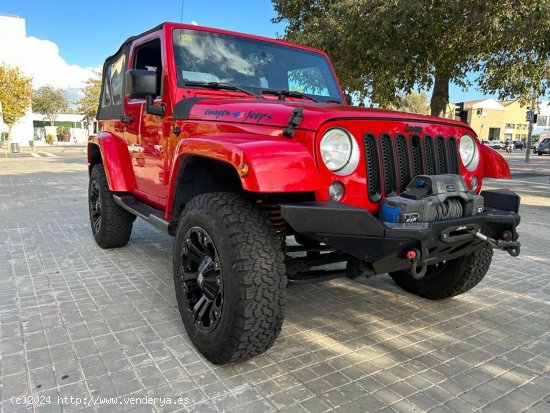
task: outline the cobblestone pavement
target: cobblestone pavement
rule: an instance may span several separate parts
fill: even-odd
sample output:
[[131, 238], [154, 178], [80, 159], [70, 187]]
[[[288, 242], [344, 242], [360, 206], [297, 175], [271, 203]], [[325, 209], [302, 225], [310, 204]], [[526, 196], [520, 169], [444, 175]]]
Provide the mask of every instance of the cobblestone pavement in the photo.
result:
[[[195, 350], [186, 335], [176, 308], [171, 271], [173, 239], [138, 220], [128, 247], [104, 251], [96, 246], [90, 233], [86, 201], [87, 175], [82, 153], [73, 157], [0, 159], [0, 411], [102, 411], [291, 412], [403, 412], [420, 411], [443, 412], [550, 412], [550, 299], [547, 225], [550, 205], [538, 202], [548, 197], [548, 183], [531, 186], [532, 195], [522, 209], [522, 255], [515, 259], [497, 252], [489, 274], [477, 288], [455, 299], [435, 303], [411, 295], [396, 287], [387, 275], [360, 281], [337, 280], [313, 285], [289, 287], [287, 316], [281, 336], [269, 352], [246, 363], [224, 367], [210, 365]], [[29, 400], [16, 397], [37, 396], [32, 405], [18, 404]], [[120, 404], [101, 404], [114, 401], [102, 398], [117, 397]]]

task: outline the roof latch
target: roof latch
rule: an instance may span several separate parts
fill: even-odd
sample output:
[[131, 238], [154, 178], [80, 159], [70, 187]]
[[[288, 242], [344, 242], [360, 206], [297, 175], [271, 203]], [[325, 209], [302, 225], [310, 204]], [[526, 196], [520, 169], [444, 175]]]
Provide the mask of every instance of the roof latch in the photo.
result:
[[283, 130], [283, 135], [287, 137], [294, 137], [295, 131], [295, 130], [300, 124], [303, 118], [303, 108], [299, 107], [295, 108], [289, 118], [288, 123], [288, 127]]

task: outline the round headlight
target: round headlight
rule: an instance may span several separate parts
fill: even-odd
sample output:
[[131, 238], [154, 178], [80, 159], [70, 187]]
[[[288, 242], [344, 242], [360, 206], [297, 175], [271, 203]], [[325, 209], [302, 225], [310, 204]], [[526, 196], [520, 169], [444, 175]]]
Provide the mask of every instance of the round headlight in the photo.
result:
[[339, 128], [332, 128], [323, 135], [320, 145], [320, 150], [322, 159], [327, 168], [338, 175], [345, 175], [351, 173], [357, 166], [359, 159], [359, 150], [356, 141], [346, 130]]
[[463, 135], [460, 140], [460, 144], [459, 148], [461, 157], [464, 165], [468, 170], [474, 170], [477, 166], [479, 160], [479, 156], [476, 142], [471, 136], [467, 135]]

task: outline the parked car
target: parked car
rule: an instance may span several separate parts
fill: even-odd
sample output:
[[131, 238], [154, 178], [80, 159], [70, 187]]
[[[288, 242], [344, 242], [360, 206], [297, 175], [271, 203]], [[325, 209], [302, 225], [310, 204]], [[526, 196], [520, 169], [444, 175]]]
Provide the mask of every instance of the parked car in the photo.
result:
[[541, 143], [540, 141], [537, 152], [539, 156], [543, 156], [541, 155], [546, 154], [550, 155], [550, 138], [545, 138]]
[[491, 147], [492, 143], [490, 142], [492, 141], [484, 140], [483, 139], [482, 144], [486, 146]]
[[500, 141], [496, 140], [492, 140], [494, 141], [489, 141], [491, 142], [489, 146], [493, 149], [497, 150], [504, 149], [504, 143]]
[[526, 148], [526, 143], [522, 141], [513, 141], [513, 145], [514, 149], [523, 150]]

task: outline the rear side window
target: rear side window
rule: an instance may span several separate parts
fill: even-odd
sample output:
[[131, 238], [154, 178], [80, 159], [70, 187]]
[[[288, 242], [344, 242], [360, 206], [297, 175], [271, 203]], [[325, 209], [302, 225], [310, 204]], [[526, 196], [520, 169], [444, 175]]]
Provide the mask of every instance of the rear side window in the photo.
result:
[[126, 71], [128, 51], [127, 45], [125, 45], [114, 55], [107, 59], [103, 67], [103, 78], [101, 94], [97, 117], [98, 120], [108, 120], [120, 118], [122, 116], [124, 99], [124, 76]]
[[105, 78], [103, 95], [102, 106], [117, 105], [122, 104], [123, 88], [123, 80], [125, 64], [125, 57], [123, 53], [114, 63], [108, 65]]

